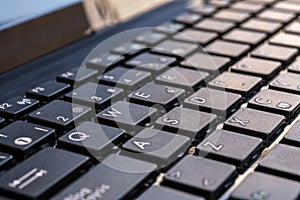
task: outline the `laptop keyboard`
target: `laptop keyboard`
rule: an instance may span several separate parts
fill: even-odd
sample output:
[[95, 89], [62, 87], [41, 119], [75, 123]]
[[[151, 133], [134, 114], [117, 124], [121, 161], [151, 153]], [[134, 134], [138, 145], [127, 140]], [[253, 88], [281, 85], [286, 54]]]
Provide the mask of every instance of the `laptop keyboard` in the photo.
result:
[[56, 80], [49, 80], [24, 92], [24, 96], [19, 96], [0, 102], [0, 199], [62, 199], [66, 200], [101, 199], [111, 200], [116, 199], [178, 199], [182, 200], [219, 199], [287, 200], [300, 198], [300, 134], [300, 63], [298, 59], [300, 44], [300, 0], [246, 0], [242, 1], [212, 0], [208, 3], [191, 6], [183, 13], [153, 29], [104, 53], [87, 60], [83, 68], [74, 68], [57, 75]]

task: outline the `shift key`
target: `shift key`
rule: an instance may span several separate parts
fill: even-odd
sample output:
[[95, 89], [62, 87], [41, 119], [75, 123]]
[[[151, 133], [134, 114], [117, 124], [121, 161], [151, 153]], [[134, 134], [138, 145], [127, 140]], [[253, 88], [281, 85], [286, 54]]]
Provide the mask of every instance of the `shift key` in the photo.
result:
[[45, 199], [48, 194], [53, 191], [54, 187], [59, 188], [62, 181], [66, 181], [73, 174], [81, 168], [88, 161], [88, 157], [65, 151], [52, 148], [49, 147], [42, 150], [29, 158], [10, 170], [6, 173], [0, 178], [0, 186], [1, 194], [6, 191], [12, 199]]
[[122, 156], [118, 155], [112, 155], [105, 159], [102, 163], [98, 164], [94, 169], [89, 172], [65, 189], [60, 193], [52, 198], [51, 200], [59, 200], [66, 199], [70, 200], [77, 199], [82, 196], [86, 199], [112, 200], [119, 199], [131, 199], [132, 192], [137, 186], [141, 186], [141, 182], [145, 180], [156, 168], [157, 165], [127, 157]]

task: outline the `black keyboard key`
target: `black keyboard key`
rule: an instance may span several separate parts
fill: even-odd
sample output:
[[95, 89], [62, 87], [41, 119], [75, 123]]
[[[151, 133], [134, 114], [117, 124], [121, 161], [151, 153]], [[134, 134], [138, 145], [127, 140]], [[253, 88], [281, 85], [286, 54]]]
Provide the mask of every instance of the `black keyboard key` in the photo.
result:
[[164, 184], [182, 190], [207, 197], [210, 199], [215, 199], [231, 185], [233, 180], [236, 175], [236, 170], [234, 166], [216, 161], [211, 160], [197, 157], [193, 156], [186, 156], [167, 172], [164, 180]]
[[153, 186], [150, 188], [140, 196], [136, 199], [139, 200], [154, 200], [152, 199], [163, 200], [171, 199], [174, 200], [204, 200], [203, 198], [199, 197], [186, 193], [180, 191], [165, 187], [159, 186]]
[[189, 11], [193, 12], [206, 16], [208, 16], [212, 14], [216, 11], [216, 7], [210, 4], [202, 4], [198, 5], [195, 5], [188, 8], [189, 10]]
[[212, 55], [207, 54], [203, 53], [196, 53], [183, 60], [180, 64], [186, 67], [197, 69], [208, 72], [211, 74], [217, 74], [225, 69], [227, 65], [230, 61], [230, 58]]
[[268, 9], [270, 10], [265, 10], [259, 14], [258, 15], [259, 18], [265, 20], [274, 21], [279, 22], [286, 23], [292, 20], [295, 16], [293, 13], [287, 12], [281, 12], [276, 10]]
[[289, 73], [283, 73], [279, 75], [271, 82], [270, 81], [269, 87], [270, 89], [279, 90], [296, 94], [300, 94], [300, 76], [299, 74]]
[[264, 8], [264, 5], [260, 4], [251, 3], [251, 0], [250, 2], [248, 1], [238, 1], [234, 3], [230, 6], [233, 9], [237, 10], [242, 11], [253, 13], [256, 13], [260, 11]]
[[282, 62], [288, 62], [293, 59], [298, 51], [296, 48], [285, 47], [272, 45], [270, 44], [263, 44], [255, 49], [251, 54], [256, 57], [267, 59], [269, 59]]
[[262, 200], [266, 200], [270, 199], [274, 200], [293, 199], [299, 199], [299, 184], [293, 181], [270, 175], [262, 173], [256, 172], [248, 175], [244, 181], [239, 185], [237, 189], [234, 190], [230, 199], [235, 200], [245, 199]]
[[161, 108], [158, 110], [161, 111], [162, 106], [165, 110], [169, 110], [174, 106], [175, 106], [179, 104], [182, 98], [185, 91], [185, 90], [172, 87], [171, 87], [149, 83], [143, 86], [132, 93], [129, 96], [131, 102], [141, 104], [148, 106], [152, 106]]
[[216, 120], [217, 116], [213, 114], [201, 112], [193, 110], [188, 109], [186, 108], [176, 107], [155, 121], [158, 128], [171, 132], [173, 132], [177, 134], [186, 136], [192, 139], [199, 138], [203, 138], [204, 135], [205, 137], [205, 131], [209, 129], [209, 128], [213, 128], [216, 124]]
[[158, 111], [154, 108], [151, 108], [123, 101], [119, 101], [101, 112], [97, 114], [98, 119], [99, 123], [105, 124], [110, 126], [114, 126], [128, 131], [127, 133], [139, 131], [138, 130], [147, 123], [151, 122], [151, 118], [152, 120], [156, 115], [156, 111]]
[[231, 9], [223, 9], [221, 10], [215, 14], [214, 15], [213, 17], [219, 19], [219, 20], [232, 21], [236, 23], [240, 23], [244, 21], [251, 16], [250, 15], [250, 14], [246, 12], [242, 11], [235, 10]]
[[189, 97], [185, 99], [184, 104], [187, 107], [193, 109], [217, 114], [220, 116], [224, 115], [224, 116], [228, 115], [234, 111], [241, 103], [242, 96], [241, 95], [213, 89], [207, 88], [202, 88], [196, 92]]
[[282, 141], [283, 143], [291, 145], [298, 147], [299, 147], [300, 143], [300, 137], [299, 133], [300, 131], [300, 121], [297, 121], [288, 131], [286, 135], [284, 137]]
[[274, 36], [270, 39], [270, 43], [272, 44], [291, 47], [297, 48], [300, 48], [300, 37], [297, 35], [292, 34], [288, 33], [280, 33]]
[[175, 22], [184, 24], [189, 25], [195, 24], [196, 22], [200, 21], [201, 17], [202, 19], [201, 15], [199, 15], [195, 13], [184, 13], [174, 18], [174, 20]]
[[155, 31], [160, 32], [171, 35], [177, 33], [185, 28], [185, 26], [183, 24], [171, 22], [168, 22], [164, 23], [158, 26], [154, 29]]
[[199, 47], [195, 44], [171, 40], [166, 40], [161, 43], [160, 43], [151, 49], [152, 52], [164, 54], [184, 58], [189, 54], [196, 50]]
[[152, 46], [158, 43], [167, 38], [167, 35], [162, 33], [151, 32], [147, 32], [143, 34], [136, 37], [134, 40], [136, 42], [145, 44], [149, 46]]
[[224, 40], [228, 40], [241, 43], [245, 43], [251, 45], [256, 45], [263, 41], [265, 39], [267, 35], [264, 33], [250, 31], [239, 29], [234, 29], [222, 37]]
[[300, 71], [300, 59], [296, 59], [298, 60], [295, 60], [292, 64], [288, 66], [288, 70], [289, 72], [298, 73], [299, 75]]
[[268, 80], [271, 78], [280, 70], [281, 64], [280, 62], [273, 61], [255, 58], [249, 57], [245, 57], [231, 67], [231, 71], [245, 74], [250, 75], [257, 76], [263, 78], [264, 80]]
[[192, 29], [186, 29], [180, 33], [177, 34], [173, 36], [173, 39], [185, 42], [198, 43], [202, 45], [204, 45], [216, 38], [218, 36], [216, 33], [212, 32], [198, 30]]
[[299, 167], [300, 163], [300, 149], [297, 147], [290, 146], [282, 144], [278, 144], [262, 159], [258, 166], [257, 170], [260, 171], [271, 174], [284, 177], [298, 181], [299, 181], [300, 175], [300, 171]]
[[266, 21], [261, 20], [256, 18], [252, 18], [240, 25], [242, 27], [240, 28], [248, 29], [253, 31], [264, 32], [270, 34], [272, 34], [278, 30], [282, 27], [282, 24], [278, 22]]
[[98, 71], [81, 67], [79, 68], [74, 68], [61, 74], [57, 76], [57, 81], [69, 84], [71, 85], [75, 85], [75, 87], [84, 83], [88, 82], [88, 81], [93, 79], [96, 78]]
[[254, 92], [261, 87], [261, 83], [262, 79], [258, 77], [249, 76], [236, 73], [224, 72], [213, 80], [209, 82], [209, 86], [213, 88], [220, 89], [230, 92], [238, 93], [244, 96], [249, 96]]
[[122, 67], [117, 67], [108, 72], [105, 73], [98, 77], [99, 82], [103, 83], [120, 88], [124, 88], [127, 91], [131, 91], [150, 81], [151, 79], [151, 73], [133, 69], [129, 69]]
[[5, 122], [5, 119], [0, 117], [0, 128], [4, 126]]
[[299, 111], [300, 105], [300, 97], [297, 95], [277, 91], [273, 90], [262, 90], [249, 101], [248, 105], [249, 107], [257, 109], [275, 113], [283, 115], [289, 119], [290, 119], [296, 115]]
[[90, 116], [91, 108], [84, 106], [79, 105], [57, 100], [54, 101], [33, 112], [28, 115], [28, 120], [34, 123], [36, 123], [51, 127], [57, 129], [61, 130], [60, 131], [71, 128], [76, 124], [73, 123], [79, 123], [79, 121], [84, 119]]
[[234, 27], [235, 25], [234, 23], [226, 21], [223, 21], [207, 18], [194, 25], [194, 28], [216, 32], [220, 33], [224, 33], [228, 31]]
[[220, 55], [225, 56], [236, 58], [243, 55], [249, 50], [250, 46], [245, 44], [239, 44], [225, 41], [221, 40], [217, 40], [211, 43], [207, 46], [204, 48], [208, 51], [207, 52]]
[[27, 91], [26, 94], [27, 97], [32, 98], [38, 99], [40, 101], [44, 102], [48, 102], [55, 99], [59, 97], [68, 91], [70, 87], [70, 85], [53, 81], [48, 81], [41, 84], [34, 88]]
[[200, 157], [205, 157], [236, 165], [239, 170], [243, 171], [249, 167], [259, 156], [263, 149], [262, 140], [258, 138], [248, 136], [224, 130], [216, 130], [211, 134], [202, 142], [197, 146], [198, 153]]
[[247, 108], [241, 108], [229, 118], [228, 118], [224, 124], [224, 129], [225, 129], [256, 137], [262, 138], [267, 146], [270, 145], [273, 140], [276, 139], [283, 129], [283, 127], [285, 124], [285, 120], [284, 116], [279, 115], [265, 112]]
[[197, 71], [180, 67], [173, 67], [168, 70], [160, 75], [156, 77], [156, 81], [158, 84], [174, 86], [175, 87], [183, 88], [187, 91], [191, 91], [192, 92], [196, 90], [201, 86], [204, 86], [209, 74], [205, 72]]
[[135, 136], [131, 139], [126, 142], [122, 147], [122, 148], [126, 150], [125, 154], [129, 156], [145, 160], [145, 161], [155, 163], [161, 166], [165, 166], [170, 164], [177, 160], [179, 156], [186, 152], [190, 144], [190, 139], [184, 136], [171, 133], [154, 129], [146, 128], [140, 132]]
[[99, 110], [97, 109], [102, 109], [110, 105], [114, 102], [121, 100], [124, 95], [123, 93], [123, 89], [118, 88], [89, 82], [83, 85], [69, 93], [65, 95], [65, 99], [70, 102], [75, 103], [86, 105], [94, 109]]
[[16, 121], [11, 124], [0, 130], [0, 146], [5, 150], [14, 154], [18, 155], [23, 154], [21, 155], [32, 153], [40, 148], [46, 143], [51, 141], [51, 139], [54, 139], [54, 130], [46, 127], [33, 124], [22, 121]]
[[112, 67], [116, 65], [125, 59], [124, 58], [124, 57], [120, 55], [116, 54], [109, 53], [105, 53], [98, 56], [96, 56], [90, 59], [86, 62], [86, 66], [89, 68], [91, 68], [95, 69], [101, 73], [102, 73]]
[[[10, 193], [12, 197], [20, 199], [24, 198], [29, 199], [45, 199], [45, 195], [51, 191], [55, 188], [59, 189], [61, 183], [69, 178], [73, 174], [83, 166], [87, 162], [88, 158], [77, 154], [65, 151], [52, 148], [47, 148], [29, 157], [29, 158], [10, 170], [6, 173], [0, 178], [0, 189]], [[49, 193], [53, 195], [53, 192]]]
[[115, 142], [125, 135], [122, 130], [116, 128], [98, 124], [90, 122], [84, 122], [74, 129], [66, 134], [59, 138], [58, 142], [61, 147], [80, 153], [84, 153], [89, 154], [95, 158], [101, 158], [109, 152], [111, 152], [111, 150], [114, 146], [114, 142]]
[[[75, 199], [82, 194], [99, 199], [113, 200], [118, 199], [133, 199], [132, 196], [134, 192], [137, 187], [142, 185], [145, 179], [156, 169], [156, 165], [142, 161], [126, 157], [113, 154], [107, 158], [100, 164], [84, 175], [69, 186], [64, 189], [58, 194], [54, 196], [51, 200], [71, 199]], [[95, 196], [97, 193], [99, 197]]]
[[1, 152], [0, 153], [0, 170], [2, 170], [6, 168], [12, 163], [13, 159], [13, 157], [9, 154]]
[[128, 42], [123, 44], [122, 44], [119, 46], [115, 47], [112, 51], [112, 53], [118, 54], [120, 55], [131, 56], [136, 54], [148, 48], [147, 47], [147, 46], [143, 44], [137, 43]]
[[173, 64], [176, 60], [176, 58], [167, 56], [157, 55], [148, 53], [144, 53], [137, 56], [126, 62], [126, 66], [127, 64], [128, 66], [147, 71], [152, 72], [155, 74], [157, 74], [164, 70], [169, 66]]
[[2, 101], [0, 104], [0, 116], [2, 116], [4, 118], [14, 119], [19, 118], [24, 115], [35, 109], [39, 106], [39, 101], [35, 100], [36, 99], [27, 98], [20, 96], [16, 97], [15, 97], [6, 101]]
[[287, 26], [285, 28], [286, 32], [289, 33], [298, 34], [299, 36], [300, 32], [300, 21], [298, 20], [296, 21], [295, 21], [291, 23]]

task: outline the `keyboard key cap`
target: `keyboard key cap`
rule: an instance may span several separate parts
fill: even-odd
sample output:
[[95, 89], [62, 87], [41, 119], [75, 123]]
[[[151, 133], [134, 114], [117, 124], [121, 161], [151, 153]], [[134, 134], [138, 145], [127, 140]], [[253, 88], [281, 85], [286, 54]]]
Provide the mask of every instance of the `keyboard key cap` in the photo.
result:
[[189, 11], [193, 12], [206, 16], [208, 16], [212, 14], [216, 11], [216, 7], [210, 4], [202, 4], [198, 5], [192, 6], [188, 8], [189, 10]]
[[241, 28], [247, 29], [255, 31], [264, 32], [270, 34], [272, 34], [278, 30], [282, 27], [282, 24], [278, 22], [264, 21], [256, 18], [252, 18], [242, 24], [241, 23]]
[[162, 200], [166, 199], [179, 200], [204, 200], [203, 198], [199, 197], [186, 193], [180, 192], [180, 191], [165, 187], [159, 186], [153, 186], [150, 188], [140, 196], [136, 199], [139, 200], [150, 200], [157, 199]]
[[27, 97], [32, 98], [38, 99], [40, 101], [44, 102], [48, 102], [53, 100], [59, 97], [68, 91], [70, 87], [70, 85], [53, 81], [47, 81], [34, 88], [27, 91], [26, 94]]
[[232, 22], [240, 23], [244, 21], [251, 16], [250, 15], [250, 14], [243, 11], [241, 11], [230, 9], [222, 9], [222, 10], [216, 13], [213, 17], [221, 20], [234, 21]]
[[179, 67], [173, 67], [168, 70], [157, 77], [156, 78], [156, 83], [164, 85], [168, 85], [185, 89], [187, 91], [188, 91], [192, 92], [196, 90], [201, 86], [205, 85], [207, 83], [205, 83], [209, 75], [208, 73]]
[[152, 52], [164, 54], [184, 58], [189, 54], [196, 50], [199, 47], [195, 44], [193, 44], [182, 42], [170, 40], [166, 40], [151, 49]]
[[211, 74], [218, 74], [223, 71], [224, 71], [227, 65], [230, 61], [230, 58], [212, 55], [207, 54], [203, 53], [195, 53], [184, 60], [179, 64], [183, 65], [183, 66], [195, 69], [199, 69], [199, 70], [208, 72]]
[[255, 4], [248, 1], [238, 1], [234, 3], [230, 6], [233, 9], [246, 12], [255, 13], [259, 12], [260, 11], [264, 8], [264, 5], [260, 4]]
[[227, 40], [241, 43], [245, 43], [251, 45], [256, 45], [263, 41], [265, 39], [267, 35], [264, 33], [262, 33], [250, 31], [239, 29], [234, 29], [222, 37], [225, 40]]
[[272, 61], [261, 59], [249, 57], [245, 57], [231, 67], [231, 71], [249, 75], [256, 76], [263, 78], [265, 80], [270, 80], [275, 74], [279, 72], [281, 66], [281, 62]]
[[292, 64], [288, 66], [288, 71], [291, 72], [296, 73], [300, 73], [300, 59], [296, 59], [298, 60], [295, 60]]
[[188, 109], [186, 108], [176, 107], [161, 117], [156, 120], [156, 125], [159, 129], [163, 129], [163, 130], [186, 136], [192, 139], [192, 140], [196, 138], [202, 138], [206, 135], [205, 131], [206, 131], [210, 128], [214, 127], [216, 124], [216, 120], [217, 116], [213, 114], [201, 112], [193, 110]]
[[291, 33], [298, 34], [299, 36], [300, 32], [300, 21], [298, 20], [296, 21], [295, 21], [291, 23], [285, 28], [286, 32]]
[[235, 200], [246, 199], [255, 199], [259, 200], [268, 199], [276, 200], [289, 199], [299, 199], [299, 184], [293, 181], [262, 173], [256, 172], [247, 176], [247, 177], [241, 184], [232, 194], [231, 199]]
[[273, 90], [262, 90], [249, 101], [248, 106], [249, 107], [257, 109], [275, 113], [283, 115], [289, 119], [290, 119], [296, 115], [299, 111], [300, 105], [300, 97], [297, 95], [281, 92]]
[[98, 114], [97, 115], [99, 123], [105, 124], [110, 126], [114, 126], [128, 131], [127, 133], [139, 131], [138, 130], [147, 123], [151, 122], [151, 118], [152, 120], [156, 115], [156, 109], [143, 106], [123, 101], [119, 101], [108, 108], [104, 110]]
[[[164, 184], [182, 190], [207, 197], [210, 199], [215, 199], [232, 184], [232, 182], [236, 175], [235, 166], [207, 159], [205, 159], [193, 156], [186, 156], [167, 172], [164, 180]], [[194, 170], [198, 168], [200, 170]]]
[[250, 46], [245, 44], [239, 44], [225, 41], [221, 40], [215, 40], [215, 41], [211, 43], [207, 46], [205, 48], [209, 53], [218, 54], [218, 55], [227, 56], [234, 58], [236, 58], [243, 55], [244, 54], [249, 50]]
[[167, 38], [167, 35], [160, 33], [151, 32], [147, 32], [143, 34], [136, 37], [134, 40], [136, 42], [145, 44], [149, 46], [152, 46], [158, 43]]
[[[12, 197], [16, 198], [37, 199], [44, 199], [46, 194], [50, 191], [52, 191], [55, 187], [59, 189], [60, 184], [64, 181], [68, 180], [72, 174], [73, 174], [77, 171], [87, 162], [88, 158], [80, 155], [65, 151], [52, 148], [47, 148], [29, 157], [29, 158], [10, 170], [6, 173], [0, 178], [0, 187], [2, 191], [10, 192]], [[53, 195], [53, 192], [49, 193]]]
[[164, 70], [169, 66], [173, 64], [176, 60], [176, 58], [167, 56], [157, 55], [148, 53], [144, 53], [137, 56], [126, 62], [126, 65], [139, 69], [151, 72], [155, 74], [158, 74]]
[[158, 130], [154, 129], [146, 128], [136, 135], [136, 136], [129, 140], [121, 147], [127, 151], [124, 154], [132, 157], [142, 159], [148, 162], [156, 163], [160, 166], [165, 166], [170, 164], [177, 160], [179, 156], [187, 151], [191, 141], [187, 137]]
[[241, 172], [248, 168], [259, 156], [263, 149], [262, 140], [258, 138], [248, 136], [224, 130], [216, 130], [211, 134], [202, 142], [197, 146], [199, 156], [213, 159], [232, 164], [237, 166], [237, 167]]
[[300, 171], [299, 167], [300, 163], [300, 149], [297, 147], [290, 146], [282, 144], [278, 144], [265, 156], [259, 164], [257, 170], [267, 173], [273, 174], [279, 176], [284, 177], [298, 181], [300, 177]]
[[278, 2], [272, 6], [274, 9], [285, 12], [291, 12], [296, 14], [299, 13], [300, 7], [299, 2], [295, 1], [296, 2], [290, 1], [284, 1], [282, 2]]
[[196, 24], [195, 24], [194, 28], [198, 29], [211, 31], [220, 33], [224, 33], [228, 31], [235, 26], [235, 24], [231, 22], [225, 21], [223, 21], [207, 18], [203, 20]]
[[84, 68], [80, 67], [81, 68], [74, 68], [57, 76], [57, 81], [60, 82], [66, 83], [72, 85], [77, 86], [87, 82], [92, 79], [96, 78], [98, 72], [96, 70]]
[[283, 73], [279, 75], [271, 82], [270, 81], [269, 87], [270, 89], [279, 90], [296, 94], [300, 94], [300, 76], [299, 74], [289, 73]]
[[115, 47], [112, 51], [112, 53], [118, 54], [124, 56], [122, 55], [128, 56], [132, 56], [148, 48], [147, 47], [147, 46], [143, 44], [128, 42], [123, 44], [122, 44], [119, 46]]
[[123, 93], [123, 89], [118, 88], [89, 82], [83, 85], [69, 93], [65, 95], [65, 100], [70, 101], [68, 102], [76, 103], [89, 106], [90, 107], [97, 110], [102, 109], [110, 105], [114, 102], [118, 101], [122, 99], [124, 95]]
[[203, 31], [192, 29], [185, 29], [185, 30], [173, 36], [174, 41], [175, 40], [184, 41], [182, 42], [198, 43], [202, 45], [204, 45], [216, 38], [218, 36], [217, 34], [213, 32]]
[[19, 96], [8, 100], [0, 102], [0, 116], [2, 116], [4, 118], [15, 119], [19, 118], [24, 115], [35, 109], [39, 106], [39, 101], [29, 98], [21, 97], [23, 96]]
[[224, 90], [230, 92], [241, 94], [243, 96], [250, 96], [250, 95], [261, 87], [261, 83], [262, 79], [258, 77], [254, 77], [246, 75], [238, 74], [236, 73], [224, 72], [213, 80], [209, 82], [209, 86], [213, 88]]
[[114, 142], [115, 142], [125, 135], [122, 130], [115, 128], [90, 122], [84, 122], [74, 129], [66, 134], [59, 138], [59, 145], [64, 148], [80, 153], [84, 153], [89, 154], [95, 158], [100, 158], [109, 153], [114, 146]]
[[160, 32], [170, 35], [174, 34], [184, 29], [186, 27], [183, 24], [171, 22], [167, 22], [165, 23], [164, 23], [154, 29], [154, 31]]
[[259, 14], [258, 15], [259, 18], [265, 20], [275, 21], [279, 22], [286, 23], [292, 20], [295, 16], [294, 14], [286, 12], [280, 12], [275, 10], [269, 9], [264, 11]]
[[0, 170], [2, 170], [6, 168], [12, 163], [13, 159], [13, 157], [9, 154], [1, 152], [0, 153]]
[[109, 53], [105, 53], [98, 56], [96, 56], [92, 58], [86, 62], [86, 66], [89, 68], [92, 68], [98, 70], [101, 74], [105, 71], [116, 65], [125, 59], [124, 58], [124, 57], [120, 55], [116, 54]]
[[139, 87], [145, 83], [150, 81], [151, 79], [151, 73], [133, 69], [129, 69], [121, 67], [117, 67], [106, 73], [98, 77], [99, 83], [103, 83], [120, 88], [124, 88], [127, 91], [131, 91]]
[[241, 108], [228, 119], [226, 121], [224, 124], [224, 129], [232, 131], [238, 132], [252, 136], [262, 138], [267, 146], [269, 146], [273, 140], [277, 138], [282, 131], [285, 124], [285, 119], [283, 116], [256, 110], [247, 108]]
[[300, 48], [300, 37], [297, 35], [286, 33], [280, 33], [274, 36], [270, 39], [270, 43], [277, 45], [292, 47], [296, 48]]
[[62, 130], [70, 129], [71, 128], [77, 123], [81, 120], [82, 120], [90, 116], [91, 110], [91, 109], [85, 106], [83, 106], [62, 101], [56, 100], [52, 102], [33, 112], [28, 115], [28, 120], [34, 123], [36, 123], [47, 126], [57, 129]]
[[181, 14], [178, 16], [174, 18], [174, 21], [178, 23], [182, 23], [187, 25], [191, 25], [194, 24], [199, 21], [202, 17], [200, 15], [193, 13], [185, 13]]
[[129, 96], [131, 102], [140, 104], [148, 106], [151, 106], [158, 107], [158, 110], [164, 112], [160, 109], [164, 108], [167, 111], [171, 109], [173, 107], [179, 104], [183, 97], [185, 90], [172, 87], [171, 87], [149, 83], [143, 86], [132, 93]]
[[284, 137], [282, 141], [283, 143], [291, 145], [298, 147], [299, 147], [300, 141], [300, 134], [299, 136], [300, 128], [300, 121], [297, 121], [287, 133]]
[[272, 45], [270, 44], [263, 44], [255, 49], [252, 53], [253, 56], [266, 59], [271, 59], [276, 61], [285, 62], [283, 63], [288, 62], [293, 59], [298, 51], [296, 48], [285, 47]]
[[[156, 169], [156, 165], [142, 161], [122, 156], [116, 155], [112, 155], [107, 158], [100, 164], [99, 164], [94, 168], [69, 186], [64, 189], [58, 194], [54, 196], [51, 200], [71, 199], [75, 199], [82, 194], [100, 199], [105, 199], [109, 200], [118, 199], [131, 199], [137, 186], [141, 186], [143, 181]], [[97, 193], [101, 198], [96, 197]]]
[[54, 130], [50, 128], [29, 123], [22, 121], [16, 121], [11, 124], [0, 130], [0, 145], [3, 149], [15, 154], [18, 156], [32, 153], [42, 147], [45, 143], [50, 142], [50, 139], [54, 139]]
[[202, 88], [196, 92], [189, 97], [185, 99], [184, 104], [185, 106], [189, 108], [207, 112], [212, 113], [218, 114], [220, 116], [226, 115], [226, 116], [233, 112], [241, 103], [242, 97], [241, 95], [213, 89], [207, 88]]

